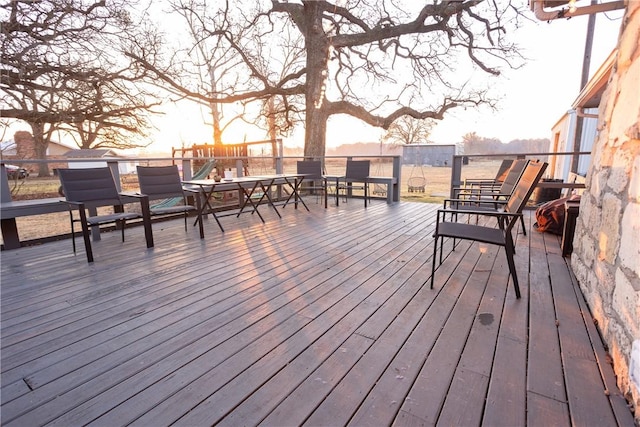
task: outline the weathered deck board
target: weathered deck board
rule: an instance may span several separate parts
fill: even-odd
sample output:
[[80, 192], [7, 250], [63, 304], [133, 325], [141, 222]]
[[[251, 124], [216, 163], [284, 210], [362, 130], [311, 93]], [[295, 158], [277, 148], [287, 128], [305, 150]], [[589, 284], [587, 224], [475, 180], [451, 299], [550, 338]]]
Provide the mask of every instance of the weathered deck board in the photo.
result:
[[[512, 426], [525, 425], [526, 407], [526, 384], [527, 378], [525, 374], [527, 367], [527, 348], [528, 310], [523, 308], [528, 306], [529, 300], [529, 293], [524, 291], [520, 300], [515, 299], [512, 281], [509, 280], [500, 319], [494, 320], [500, 324], [491, 371], [482, 422], [483, 425], [507, 425]], [[529, 257], [530, 253], [528, 241], [519, 230], [516, 236], [516, 247], [515, 262], [520, 283], [524, 281], [529, 270]], [[506, 278], [508, 271], [506, 257], [502, 257], [493, 268], [498, 272], [502, 271]]]
[[[561, 360], [561, 351], [558, 336], [557, 317], [553, 299], [552, 286], [548, 264], [544, 235], [533, 232], [530, 237], [530, 258], [534, 264], [540, 266], [530, 273], [530, 290], [529, 294], [530, 316], [529, 320], [531, 339], [531, 345], [529, 346], [528, 383], [527, 387], [528, 395], [540, 395], [566, 404], [566, 397]], [[537, 372], [545, 372], [545, 375], [536, 375]], [[555, 236], [551, 238], [558, 240]], [[529, 403], [530, 407], [534, 403]]]
[[1, 314], [1, 425], [233, 425], [436, 425], [565, 425], [599, 419], [602, 425], [631, 425], [601, 342], [565, 260], [560, 256], [558, 237], [536, 233], [518, 234], [516, 261], [524, 298], [516, 301], [503, 250], [462, 241], [452, 253], [449, 241], [445, 249], [449, 254], [436, 273], [436, 289], [429, 289], [435, 205], [374, 203], [366, 209], [357, 201], [324, 209], [310, 201], [311, 212], [284, 208], [282, 219], [263, 207], [264, 225], [254, 214], [223, 218], [224, 234], [210, 218], [205, 225], [206, 238], [201, 241], [194, 227], [185, 232], [181, 220], [154, 224], [155, 249], [144, 248], [141, 228], [129, 229], [124, 244], [117, 233], [107, 233], [94, 246], [96, 263], [87, 265], [80, 240], [78, 254], [73, 256], [69, 240], [2, 252]]

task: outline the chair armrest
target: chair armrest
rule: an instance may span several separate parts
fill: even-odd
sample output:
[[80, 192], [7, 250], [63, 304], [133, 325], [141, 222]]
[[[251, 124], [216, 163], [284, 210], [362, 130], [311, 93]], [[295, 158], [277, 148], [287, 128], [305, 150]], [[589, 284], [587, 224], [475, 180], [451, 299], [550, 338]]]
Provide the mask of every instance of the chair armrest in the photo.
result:
[[[508, 203], [508, 200], [502, 199], [491, 199], [487, 198], [483, 199], [465, 198], [449, 198], [444, 200], [445, 202], [449, 201], [451, 202], [468, 203], [479, 203], [504, 204]], [[501, 194], [497, 196], [502, 196], [506, 197], [506, 195]]]
[[[148, 202], [148, 195], [138, 192], [131, 192], [128, 191], [124, 192], [120, 192], [119, 195], [121, 196], [134, 198], [143, 201], [145, 198]], [[126, 203], [130, 203], [132, 202], [128, 202]]]
[[[475, 187], [455, 189], [453, 190], [459, 194], [480, 195], [489, 195], [496, 194], [502, 186], [482, 187]], [[499, 194], [504, 194], [503, 192]]]
[[139, 198], [137, 197], [141, 196], [141, 193], [133, 191], [123, 191], [119, 193], [117, 193], [121, 196]]
[[456, 213], [472, 215], [480, 215], [498, 217], [520, 217], [524, 215], [521, 213], [514, 213], [502, 211], [496, 211], [468, 210], [446, 209], [437, 209], [438, 217], [441, 213], [445, 214]]
[[[138, 200], [141, 205], [143, 218], [146, 216], [150, 216], [150, 209], [149, 196], [138, 192], [119, 192], [119, 196], [130, 197]], [[125, 199], [124, 203], [135, 203], [132, 201], [126, 201]]]
[[481, 196], [490, 197], [509, 197], [512, 195], [507, 193], [493, 192], [483, 192], [485, 193], [480, 193]]
[[62, 200], [59, 202], [69, 205], [70, 208], [74, 207], [78, 209], [83, 209], [85, 208], [85, 204], [82, 202], [70, 201], [66, 200]]
[[478, 182], [476, 183], [470, 183], [471, 187], [490, 188], [494, 188], [502, 186], [502, 182]]
[[453, 191], [455, 196], [454, 199], [461, 199], [464, 197], [476, 197], [481, 195], [482, 193], [481, 192], [477, 190], [462, 189], [458, 189]]
[[446, 209], [447, 202], [449, 205], [456, 204], [491, 204], [506, 205], [508, 202], [508, 200], [504, 200], [498, 199], [494, 200], [484, 199], [444, 199], [444, 208]]
[[346, 180], [346, 176], [327, 176], [327, 179], [331, 180], [335, 180], [336, 186], [339, 186], [341, 181]]
[[464, 181], [464, 185], [499, 185], [499, 184], [496, 180], [486, 179], [465, 179]]

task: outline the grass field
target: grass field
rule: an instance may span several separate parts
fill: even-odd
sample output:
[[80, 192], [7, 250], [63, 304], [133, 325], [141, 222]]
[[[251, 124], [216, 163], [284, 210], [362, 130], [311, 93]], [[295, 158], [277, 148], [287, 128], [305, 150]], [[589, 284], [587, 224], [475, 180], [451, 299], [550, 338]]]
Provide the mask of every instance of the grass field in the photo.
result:
[[[401, 200], [405, 201], [429, 203], [440, 203], [448, 196], [450, 189], [451, 167], [440, 167], [403, 165], [401, 173]], [[17, 224], [21, 240], [28, 240], [52, 236], [70, 232], [69, 218], [67, 213], [50, 214], [18, 218]], [[16, 187], [12, 192], [14, 200], [54, 197], [58, 196], [59, 181], [57, 177], [40, 178], [33, 176], [23, 180], [9, 182]], [[476, 161], [464, 166], [462, 170], [462, 179], [473, 177], [485, 178], [495, 176], [501, 160]], [[371, 174], [375, 176], [392, 176], [392, 164], [388, 163], [373, 163], [371, 167]], [[344, 175], [344, 160], [332, 160], [327, 162], [326, 171], [328, 175]], [[408, 182], [411, 177], [425, 178], [425, 192], [408, 192]], [[262, 175], [268, 173], [273, 173], [273, 169], [256, 160], [249, 169], [250, 175]], [[122, 176], [122, 184], [123, 190], [138, 190], [138, 185], [136, 175]], [[295, 172], [295, 161], [285, 165], [285, 172]]]

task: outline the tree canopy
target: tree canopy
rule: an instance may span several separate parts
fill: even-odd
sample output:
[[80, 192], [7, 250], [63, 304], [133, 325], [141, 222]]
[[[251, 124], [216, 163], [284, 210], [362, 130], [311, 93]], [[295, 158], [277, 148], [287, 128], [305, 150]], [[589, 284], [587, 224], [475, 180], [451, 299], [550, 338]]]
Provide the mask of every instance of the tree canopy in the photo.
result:
[[[305, 123], [305, 157], [320, 157], [325, 155], [327, 122], [332, 115], [349, 115], [378, 128], [389, 129], [401, 116], [420, 121], [440, 120], [452, 108], [494, 104], [486, 77], [499, 76], [501, 68], [520, 65], [517, 48], [508, 41], [509, 31], [517, 26], [521, 11], [508, 0], [470, 0], [415, 2], [411, 0], [304, 0], [296, 1], [262, 0], [212, 1], [200, 0], [168, 0], [150, 3], [152, 8], [160, 7], [162, 12], [146, 19], [134, 18], [136, 4], [125, 0], [6, 0], [0, 6], [2, 57], [0, 115], [29, 122], [43, 158], [51, 132], [60, 129], [75, 134], [81, 147], [99, 146], [124, 147], [136, 140], [128, 136], [146, 132], [148, 116], [159, 103], [158, 88], [168, 92], [172, 98], [195, 101], [211, 108], [214, 142], [221, 142], [225, 103], [245, 107], [259, 102], [252, 120], [268, 127], [270, 133], [286, 133], [299, 123]], [[163, 20], [172, 22], [164, 37], [153, 28]]]
[[410, 116], [402, 116], [391, 124], [384, 135], [383, 140], [393, 145], [427, 143], [431, 142], [429, 139], [432, 129], [435, 124], [434, 119], [415, 119]]
[[[193, 79], [174, 78], [151, 66], [143, 56], [131, 54], [143, 66], [157, 73], [160, 82], [186, 98], [214, 104], [245, 103], [271, 100], [282, 123], [294, 123], [303, 116], [305, 128], [305, 157], [324, 156], [327, 120], [332, 115], [347, 114], [370, 125], [387, 129], [400, 117], [441, 120], [449, 109], [462, 106], [473, 107], [482, 104], [493, 105], [486, 81], [478, 83], [478, 75], [497, 76], [501, 67], [514, 66], [519, 57], [516, 47], [507, 40], [508, 30], [518, 24], [521, 12], [508, 1], [489, 1], [475, 0], [434, 2], [351, 0], [335, 1], [265, 1], [205, 2], [201, 0], [173, 0], [174, 7], [187, 8], [197, 16], [198, 34], [211, 46], [216, 46], [221, 54], [233, 59], [233, 68], [225, 68], [225, 77], [216, 81], [217, 86], [202, 90]], [[171, 56], [175, 64], [182, 62], [183, 55], [194, 51], [190, 46]]]
[[[0, 115], [4, 118], [21, 119], [30, 125], [36, 144], [36, 153], [39, 158], [45, 158], [46, 148], [54, 132], [63, 131], [72, 134], [81, 148], [111, 147], [116, 148], [128, 148], [140, 145], [140, 140], [134, 137], [143, 135], [150, 125], [148, 115], [158, 103], [148, 84], [151, 74], [123, 55], [124, 51], [135, 51], [146, 58], [148, 63], [153, 64], [159, 51], [159, 40], [151, 29], [135, 21], [130, 12], [131, 2], [120, 0], [43, 0], [39, 1], [11, 0], [0, 3], [1, 50], [0, 87]], [[47, 173], [45, 164], [41, 172]]]

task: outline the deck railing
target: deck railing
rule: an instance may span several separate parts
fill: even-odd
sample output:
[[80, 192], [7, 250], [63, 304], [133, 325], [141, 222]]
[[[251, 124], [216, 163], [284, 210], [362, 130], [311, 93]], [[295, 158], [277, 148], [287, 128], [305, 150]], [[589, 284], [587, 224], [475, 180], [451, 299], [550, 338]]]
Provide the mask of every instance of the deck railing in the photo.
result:
[[[6, 164], [14, 164], [38, 171], [40, 164], [47, 163], [54, 176], [58, 167], [110, 167], [119, 191], [137, 191], [138, 185], [135, 165], [160, 165], [177, 164], [181, 168], [183, 180], [189, 180], [202, 162], [213, 158], [193, 157], [176, 158], [158, 157], [156, 158], [112, 158], [32, 160], [34, 159], [0, 159], [0, 189], [3, 215], [2, 222], [2, 249], [15, 248], [27, 242], [34, 242], [38, 243], [64, 236], [57, 232], [57, 228], [49, 227], [46, 232], [53, 234], [47, 236], [39, 235], [26, 239], [18, 236], [18, 222], [24, 224], [22, 219], [17, 222], [17, 217], [32, 217], [59, 212], [59, 181], [51, 176], [40, 179], [32, 175], [25, 179], [8, 179]], [[235, 164], [235, 176], [243, 176], [248, 172], [253, 176], [279, 173], [294, 173], [296, 169], [296, 161], [304, 158], [302, 156], [284, 157], [276, 157], [270, 156], [254, 157], [237, 157], [215, 158], [223, 165]], [[371, 176], [394, 176], [396, 184], [401, 182], [401, 161], [399, 156], [331, 156], [323, 159], [329, 174], [343, 175], [347, 159], [364, 158], [372, 160]], [[384, 194], [374, 192], [370, 197], [394, 202], [400, 200], [399, 185], [393, 185], [388, 199], [386, 186]], [[277, 188], [274, 197], [281, 198], [285, 189]], [[231, 202], [220, 209], [232, 209], [234, 198], [230, 198]], [[374, 165], [384, 164], [384, 172]], [[27, 199], [19, 202], [19, 206], [12, 202], [18, 199]], [[358, 195], [352, 194], [353, 197], [363, 197]], [[9, 237], [5, 240], [5, 231]]]
[[[571, 156], [569, 157], [589, 156], [592, 152], [579, 152], [533, 152], [506, 154], [487, 154], [465, 155], [454, 155], [451, 168], [451, 178], [450, 197], [454, 198], [455, 194], [454, 189], [461, 186], [464, 182], [462, 179], [462, 173], [464, 165], [475, 159], [504, 159], [509, 158], [547, 161], [553, 166], [547, 169], [548, 178], [556, 178], [553, 176], [558, 156], [559, 157]], [[570, 189], [581, 189], [585, 187], [583, 182], [575, 182], [568, 178], [572, 174], [566, 171], [567, 176], [558, 180], [550, 181], [544, 179], [538, 184], [537, 188]], [[577, 174], [573, 173], [574, 177]]]
[[[32, 159], [6, 159], [0, 160], [3, 170], [0, 176], [3, 202], [11, 200], [11, 189], [10, 180], [4, 170], [4, 164], [27, 165], [35, 165], [44, 163], [56, 165], [65, 164], [78, 167], [91, 167], [108, 166], [112, 170], [117, 186], [121, 189], [123, 181], [130, 174], [135, 175], [135, 165], [149, 165], [178, 164], [181, 169], [184, 180], [191, 179], [197, 168], [196, 163], [212, 159], [214, 157], [184, 157], [180, 158], [162, 157], [133, 157], [129, 158], [111, 158], [61, 159], [42, 160]], [[215, 158], [225, 165], [235, 164], [235, 176], [244, 176], [248, 169], [252, 175], [276, 173], [295, 172], [297, 160], [302, 160], [304, 156], [266, 156], [260, 157], [252, 156], [244, 157], [221, 157]], [[401, 156], [327, 156], [322, 159], [328, 172], [339, 174], [343, 173], [346, 160], [357, 159], [369, 159], [373, 162], [371, 172], [373, 176], [389, 176], [387, 171], [401, 183]], [[375, 166], [385, 164], [384, 172]], [[399, 193], [393, 200], [399, 201]], [[51, 171], [55, 176], [55, 168]]]

